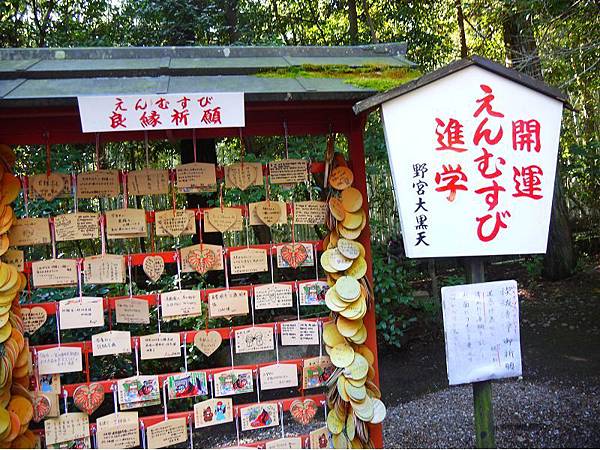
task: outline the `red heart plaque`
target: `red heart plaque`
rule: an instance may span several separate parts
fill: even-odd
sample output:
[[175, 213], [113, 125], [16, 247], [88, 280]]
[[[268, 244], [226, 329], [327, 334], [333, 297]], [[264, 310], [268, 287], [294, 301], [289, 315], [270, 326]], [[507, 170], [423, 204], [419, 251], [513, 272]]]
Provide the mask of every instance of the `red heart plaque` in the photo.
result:
[[194, 270], [201, 274], [205, 274], [215, 263], [216, 257], [213, 251], [207, 248], [201, 249], [196, 249], [190, 252], [187, 259], [189, 263]]
[[305, 426], [309, 424], [317, 413], [317, 405], [315, 401], [311, 399], [301, 400], [297, 399], [292, 402], [290, 406], [290, 411], [292, 416], [296, 422]]
[[101, 384], [93, 383], [89, 385], [83, 385], [76, 388], [73, 395], [74, 404], [82, 411], [90, 415], [101, 405], [104, 400], [104, 389]]
[[51, 409], [50, 399], [40, 392], [33, 393], [33, 419], [35, 423], [39, 422], [47, 417]]
[[306, 248], [302, 244], [294, 243], [292, 244], [287, 244], [282, 246], [281, 251], [281, 256], [284, 261], [289, 264], [290, 267], [295, 268], [299, 267], [307, 258], [308, 254]]

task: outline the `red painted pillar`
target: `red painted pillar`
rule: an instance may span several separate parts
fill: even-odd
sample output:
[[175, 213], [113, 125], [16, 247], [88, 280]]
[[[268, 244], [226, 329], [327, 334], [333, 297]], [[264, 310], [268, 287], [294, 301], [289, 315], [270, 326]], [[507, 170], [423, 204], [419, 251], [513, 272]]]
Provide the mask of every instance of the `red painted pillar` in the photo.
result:
[[[367, 218], [367, 224], [358, 239], [365, 249], [365, 257], [367, 264], [367, 277], [371, 286], [373, 286], [372, 255], [370, 239], [371, 235], [369, 221], [369, 214], [365, 163], [364, 142], [364, 125], [366, 120], [366, 116], [352, 117], [350, 132], [348, 136], [348, 141], [350, 157], [350, 163], [354, 176], [354, 182], [353, 186], [361, 192], [363, 196], [363, 208]], [[374, 367], [375, 371], [375, 384], [379, 386], [378, 354], [377, 350], [376, 321], [374, 305], [369, 309], [363, 320], [368, 333], [367, 336], [366, 344], [373, 353], [375, 357]], [[371, 425], [370, 430], [371, 438], [375, 448], [383, 448], [383, 442], [382, 429], [381, 425]]]

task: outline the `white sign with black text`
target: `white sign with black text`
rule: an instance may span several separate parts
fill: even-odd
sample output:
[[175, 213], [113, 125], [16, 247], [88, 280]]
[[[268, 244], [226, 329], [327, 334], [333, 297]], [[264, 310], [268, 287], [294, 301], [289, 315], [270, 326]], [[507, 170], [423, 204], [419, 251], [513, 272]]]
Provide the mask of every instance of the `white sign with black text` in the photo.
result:
[[487, 380], [521, 376], [522, 372], [519, 324], [519, 310], [517, 284], [515, 280], [510, 280], [445, 287], [441, 288], [447, 365], [449, 384], [453, 385]]

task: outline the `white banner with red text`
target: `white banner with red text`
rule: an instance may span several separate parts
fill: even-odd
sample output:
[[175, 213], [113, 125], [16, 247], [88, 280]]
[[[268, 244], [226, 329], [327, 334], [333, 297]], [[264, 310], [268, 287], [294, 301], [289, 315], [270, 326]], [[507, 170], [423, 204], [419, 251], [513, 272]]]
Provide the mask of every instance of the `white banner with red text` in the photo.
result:
[[141, 95], [83, 96], [78, 97], [79, 110], [83, 132], [106, 132], [148, 130], [210, 128], [245, 127], [244, 93], [228, 93], [163, 94]]

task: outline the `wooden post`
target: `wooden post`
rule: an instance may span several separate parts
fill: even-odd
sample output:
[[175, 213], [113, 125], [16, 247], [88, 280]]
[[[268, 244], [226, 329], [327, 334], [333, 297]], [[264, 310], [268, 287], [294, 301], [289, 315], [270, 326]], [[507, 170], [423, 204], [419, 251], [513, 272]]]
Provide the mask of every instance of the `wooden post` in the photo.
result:
[[[476, 448], [496, 448], [492, 398], [492, 388], [491, 381], [486, 381], [476, 382], [472, 383], [473, 395], [474, 417], [474, 422], [476, 437]], [[470, 257], [466, 259], [466, 274], [468, 283], [480, 283], [485, 281], [484, 264], [484, 259], [481, 257]]]

